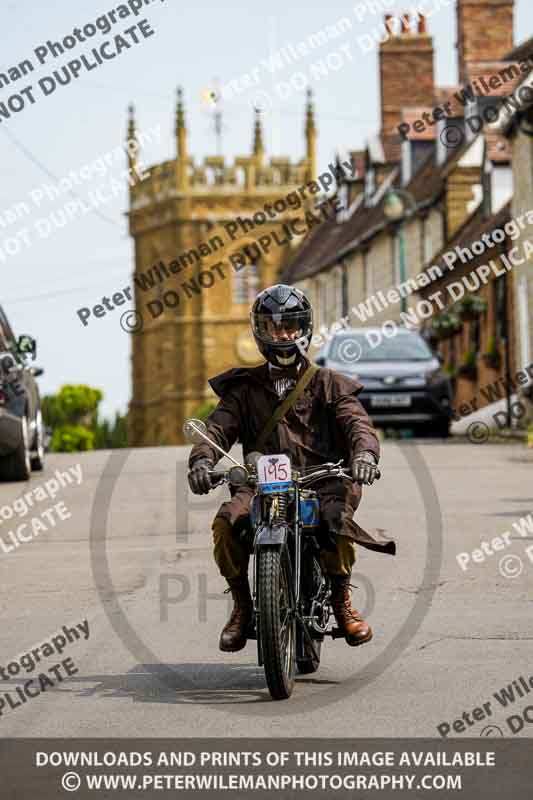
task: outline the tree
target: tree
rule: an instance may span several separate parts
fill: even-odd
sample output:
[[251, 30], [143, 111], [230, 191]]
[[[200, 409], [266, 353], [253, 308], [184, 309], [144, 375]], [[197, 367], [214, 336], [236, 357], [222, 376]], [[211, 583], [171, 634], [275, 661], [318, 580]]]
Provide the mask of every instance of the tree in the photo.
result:
[[45, 424], [53, 429], [51, 448], [53, 452], [72, 452], [123, 447], [127, 447], [127, 417], [117, 412], [113, 423], [105, 419], [100, 421], [98, 417], [98, 408], [103, 396], [102, 391], [85, 385], [68, 385], [61, 386], [58, 394], [45, 396], [42, 400], [42, 411]]

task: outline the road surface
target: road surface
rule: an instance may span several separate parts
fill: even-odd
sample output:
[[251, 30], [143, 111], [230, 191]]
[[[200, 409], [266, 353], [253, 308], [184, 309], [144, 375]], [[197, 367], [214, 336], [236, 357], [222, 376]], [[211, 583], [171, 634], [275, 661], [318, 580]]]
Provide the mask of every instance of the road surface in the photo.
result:
[[[0, 534], [5, 545], [0, 553], [2, 632], [0, 652], [2, 706], [0, 720], [3, 736], [169, 736], [173, 737], [282, 736], [435, 736], [467, 712], [460, 735], [482, 735], [490, 723], [510, 735], [506, 718], [522, 709], [527, 699], [517, 701], [511, 710], [500, 707], [492, 694], [519, 677], [533, 674], [532, 586], [533, 564], [525, 553], [533, 544], [533, 531], [523, 536], [511, 525], [533, 510], [533, 458], [523, 446], [424, 441], [384, 443], [383, 479], [365, 492], [359, 516], [360, 524], [385, 529], [398, 540], [397, 558], [360, 550], [353, 583], [355, 604], [368, 613], [376, 636], [364, 648], [350, 648], [341, 640], [326, 640], [320, 671], [299, 678], [291, 700], [271, 702], [252, 642], [237, 655], [218, 652], [218, 636], [228, 614], [228, 594], [212, 560], [210, 518], [227, 490], [221, 487], [210, 499], [189, 497], [184, 474], [188, 448], [151, 448], [123, 451], [49, 455], [44, 474], [34, 474], [29, 484], [0, 484]], [[33, 517], [42, 520], [36, 535], [28, 524], [17, 547], [8, 533]], [[36, 489], [51, 480], [60, 484], [55, 498], [36, 499]], [[32, 504], [26, 516], [12, 510], [14, 501], [30, 491]], [[81, 465], [81, 481], [61, 484], [56, 472], [73, 472]], [[34, 697], [16, 705], [18, 687], [28, 681]], [[472, 719], [471, 710], [492, 700], [484, 719]], [[42, 514], [61, 501], [64, 520]], [[491, 549], [490, 541], [509, 531], [501, 552]], [[465, 571], [458, 565], [457, 554], [470, 554]], [[527, 723], [517, 735], [532, 736], [533, 725]], [[471, 556], [484, 540], [488, 543], [481, 556]], [[48, 642], [54, 653], [42, 659], [43, 646]], [[46, 673], [44, 689], [36, 676]], [[65, 636], [63, 626], [77, 629]]]

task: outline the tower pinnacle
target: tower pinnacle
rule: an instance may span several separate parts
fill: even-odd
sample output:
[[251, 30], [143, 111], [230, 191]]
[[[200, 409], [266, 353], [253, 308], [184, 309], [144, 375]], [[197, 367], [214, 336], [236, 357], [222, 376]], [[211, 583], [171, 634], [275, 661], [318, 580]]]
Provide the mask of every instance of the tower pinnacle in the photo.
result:
[[305, 122], [306, 150], [306, 156], [308, 163], [309, 179], [314, 180], [316, 176], [316, 139], [317, 133], [315, 123], [312, 90], [308, 88], [307, 93], [306, 115]]
[[185, 121], [185, 115], [183, 99], [183, 91], [182, 87], [178, 87], [177, 92], [176, 119], [176, 129], [175, 127], [178, 163], [177, 162], [178, 177], [178, 184], [180, 189], [186, 189], [188, 182], [188, 165], [187, 142], [187, 133]]
[[257, 107], [254, 111], [255, 116], [254, 123], [253, 150], [253, 155], [257, 156], [261, 161], [264, 155], [264, 149], [260, 111]]
[[138, 161], [137, 157], [139, 149], [139, 144], [137, 139], [134, 113], [135, 109], [133, 104], [128, 105], [128, 118], [127, 135], [126, 148], [128, 159], [128, 166], [130, 170], [134, 170], [137, 167]]

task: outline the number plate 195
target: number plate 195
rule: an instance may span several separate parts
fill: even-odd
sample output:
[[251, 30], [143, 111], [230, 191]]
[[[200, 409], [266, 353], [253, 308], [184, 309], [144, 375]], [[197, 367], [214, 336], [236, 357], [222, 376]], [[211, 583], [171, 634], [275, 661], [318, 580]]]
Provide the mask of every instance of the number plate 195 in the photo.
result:
[[285, 483], [291, 480], [291, 464], [289, 456], [282, 454], [261, 456], [258, 460], [257, 465], [258, 484], [274, 484]]

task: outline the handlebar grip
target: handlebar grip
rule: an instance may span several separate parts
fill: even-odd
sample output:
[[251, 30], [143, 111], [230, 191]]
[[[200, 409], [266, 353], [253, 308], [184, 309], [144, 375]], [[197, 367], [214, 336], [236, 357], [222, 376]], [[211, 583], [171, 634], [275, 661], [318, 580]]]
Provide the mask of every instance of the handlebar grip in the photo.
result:
[[[378, 469], [375, 476], [375, 480], [379, 480], [382, 476], [381, 471]], [[353, 481], [353, 477], [350, 472], [349, 472], [345, 470], [344, 473], [345, 476]]]
[[215, 485], [222, 480], [224, 480], [227, 475], [227, 471], [215, 470], [214, 469], [209, 471], [210, 476], [212, 485]]

